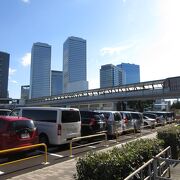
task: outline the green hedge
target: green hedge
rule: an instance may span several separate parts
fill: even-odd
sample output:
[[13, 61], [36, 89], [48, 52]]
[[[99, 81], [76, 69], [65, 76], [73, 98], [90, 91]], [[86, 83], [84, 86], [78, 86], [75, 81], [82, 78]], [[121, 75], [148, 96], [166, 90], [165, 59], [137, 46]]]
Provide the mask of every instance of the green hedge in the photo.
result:
[[92, 152], [88, 153], [83, 157], [78, 159], [76, 164], [77, 174], [75, 175], [75, 179], [80, 180], [121, 180], [128, 176], [130, 174], [136, 169], [140, 167], [143, 163], [147, 161], [157, 154], [162, 150], [162, 141], [161, 141], [157, 139], [141, 139], [126, 144], [124, 145], [120, 148], [114, 148], [111, 150], [104, 152]]
[[172, 158], [174, 159], [178, 159], [180, 146], [180, 126], [175, 126], [174, 125], [158, 130], [157, 134], [157, 138], [163, 140], [164, 142], [164, 148], [165, 148], [169, 146], [171, 146]]

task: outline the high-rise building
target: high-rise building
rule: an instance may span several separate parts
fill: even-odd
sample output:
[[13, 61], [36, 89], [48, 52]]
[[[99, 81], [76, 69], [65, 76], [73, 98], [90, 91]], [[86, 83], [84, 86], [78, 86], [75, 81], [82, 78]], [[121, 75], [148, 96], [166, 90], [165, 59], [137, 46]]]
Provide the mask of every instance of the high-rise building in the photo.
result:
[[51, 73], [51, 95], [58, 95], [63, 93], [63, 73], [62, 71], [58, 71], [52, 70]]
[[111, 87], [121, 85], [123, 84], [123, 71], [119, 68], [118, 67], [111, 64], [107, 64], [102, 66], [101, 65], [100, 74], [100, 88]]
[[21, 99], [25, 100], [29, 99], [30, 86], [28, 85], [24, 85], [22, 86], [21, 87]]
[[116, 66], [120, 68], [125, 72], [125, 84], [129, 84], [136, 83], [140, 82], [140, 66], [135, 64], [123, 63], [120, 64]]
[[4, 52], [0, 52], [0, 98], [8, 98], [8, 83], [9, 67], [9, 63], [10, 55], [8, 53]]
[[74, 92], [78, 91], [87, 90], [88, 88], [87, 74], [86, 59], [86, 40], [85, 40], [81, 38], [71, 36], [67, 38], [63, 45], [63, 91], [64, 93], [69, 92]]
[[47, 44], [38, 42], [36, 43], [34, 43], [32, 48], [31, 55], [31, 62], [30, 81], [30, 98], [36, 98], [46, 96], [50, 96], [51, 94], [51, 81], [50, 83], [51, 77], [51, 46]]

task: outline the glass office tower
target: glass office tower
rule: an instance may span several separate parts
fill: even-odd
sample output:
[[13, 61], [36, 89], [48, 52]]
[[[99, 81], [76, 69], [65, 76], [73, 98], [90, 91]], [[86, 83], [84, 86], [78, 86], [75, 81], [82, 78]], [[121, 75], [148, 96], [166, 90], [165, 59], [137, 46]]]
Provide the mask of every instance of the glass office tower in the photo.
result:
[[65, 93], [70, 92], [74, 92], [78, 91], [87, 90], [88, 88], [87, 76], [86, 59], [86, 40], [85, 40], [81, 38], [71, 36], [67, 38], [63, 45], [63, 92]]
[[29, 98], [30, 86], [28, 85], [25, 85], [21, 86], [21, 99], [26, 100], [30, 99]]
[[100, 88], [111, 87], [121, 85], [123, 84], [123, 71], [119, 68], [118, 67], [111, 64], [107, 64], [102, 66], [101, 65], [100, 74]]
[[8, 98], [8, 83], [9, 67], [9, 63], [10, 55], [8, 53], [4, 52], [0, 52], [0, 98]]
[[63, 73], [62, 71], [58, 71], [52, 70], [51, 73], [51, 95], [58, 95], [63, 93], [62, 88], [63, 90], [62, 86], [63, 88]]
[[140, 66], [135, 64], [124, 63], [120, 63], [122, 64], [116, 65], [123, 70], [124, 70], [125, 74], [125, 84], [139, 83], [140, 81]]
[[30, 81], [30, 98], [36, 98], [46, 96], [50, 96], [51, 94], [51, 81], [50, 83], [51, 77], [51, 46], [47, 44], [38, 42], [39, 43], [34, 43], [32, 48], [31, 55], [31, 62]]

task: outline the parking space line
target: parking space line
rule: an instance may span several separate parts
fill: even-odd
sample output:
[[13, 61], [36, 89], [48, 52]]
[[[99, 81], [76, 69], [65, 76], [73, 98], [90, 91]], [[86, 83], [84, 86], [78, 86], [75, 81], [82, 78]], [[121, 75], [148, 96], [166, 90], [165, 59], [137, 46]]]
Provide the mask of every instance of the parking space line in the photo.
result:
[[107, 140], [110, 142], [116, 142], [116, 140]]
[[89, 146], [87, 147], [95, 149], [97, 147], [95, 146]]
[[48, 155], [59, 157], [61, 158], [65, 156], [53, 153], [48, 153]]
[[[59, 157], [61, 158], [65, 156], [53, 153], [46, 153], [49, 155]], [[40, 153], [44, 153], [44, 151], [37, 151]]]
[[4, 174], [4, 172], [2, 171], [0, 171], [0, 175]]

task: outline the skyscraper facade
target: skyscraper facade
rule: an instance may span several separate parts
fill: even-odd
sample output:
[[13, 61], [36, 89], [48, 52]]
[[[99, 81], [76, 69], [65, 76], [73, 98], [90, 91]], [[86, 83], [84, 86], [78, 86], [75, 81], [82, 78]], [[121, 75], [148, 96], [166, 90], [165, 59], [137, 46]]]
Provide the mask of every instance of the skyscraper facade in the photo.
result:
[[38, 42], [39, 43], [34, 43], [32, 48], [31, 55], [31, 62], [30, 81], [30, 98], [36, 98], [46, 96], [50, 96], [51, 94], [51, 71], [51, 46], [47, 44]]
[[9, 67], [9, 63], [10, 55], [8, 53], [4, 52], [0, 52], [0, 98], [8, 98], [8, 83]]
[[51, 73], [51, 95], [58, 95], [63, 93], [63, 73], [62, 71], [58, 71], [52, 70]]
[[85, 40], [81, 38], [71, 36], [67, 38], [63, 45], [63, 91], [64, 93], [69, 92], [74, 92], [78, 91], [87, 90], [88, 88], [87, 76], [86, 57], [86, 40]]
[[28, 85], [25, 85], [21, 86], [21, 99], [26, 100], [30, 99], [29, 98], [30, 86]]
[[101, 65], [100, 74], [100, 88], [111, 87], [121, 85], [123, 84], [123, 71], [119, 68], [118, 67], [111, 64], [107, 64], [102, 66]]
[[135, 64], [123, 63], [120, 64], [116, 66], [120, 68], [125, 72], [125, 84], [129, 84], [136, 83], [140, 82], [140, 66]]

